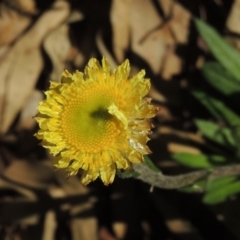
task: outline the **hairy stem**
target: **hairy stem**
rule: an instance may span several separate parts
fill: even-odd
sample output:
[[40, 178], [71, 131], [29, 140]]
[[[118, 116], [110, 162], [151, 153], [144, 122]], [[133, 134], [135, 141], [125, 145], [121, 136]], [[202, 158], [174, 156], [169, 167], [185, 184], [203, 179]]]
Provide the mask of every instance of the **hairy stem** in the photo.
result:
[[148, 183], [153, 186], [156, 187], [167, 189], [176, 189], [184, 187], [192, 184], [198, 180], [199, 180], [206, 177], [217, 178], [229, 176], [240, 175], [240, 164], [228, 165], [229, 166], [218, 167], [214, 169], [201, 170], [175, 176], [166, 176], [164, 175], [160, 172], [156, 172], [152, 170], [145, 165], [141, 164], [134, 164], [133, 166], [134, 170], [140, 174], [134, 178], [142, 180], [144, 182]]

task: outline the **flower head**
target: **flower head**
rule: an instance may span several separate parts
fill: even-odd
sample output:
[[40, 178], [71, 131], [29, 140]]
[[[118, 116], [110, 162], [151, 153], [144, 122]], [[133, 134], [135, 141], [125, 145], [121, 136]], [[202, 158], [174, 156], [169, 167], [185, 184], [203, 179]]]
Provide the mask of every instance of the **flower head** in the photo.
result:
[[73, 175], [82, 169], [81, 182], [87, 184], [99, 176], [106, 185], [113, 182], [116, 173], [116, 169], [126, 169], [131, 168], [132, 163], [141, 163], [143, 160], [143, 155], [150, 153], [149, 149], [146, 144], [149, 139], [147, 136], [150, 132], [152, 125], [146, 120], [156, 115], [157, 108], [150, 104], [150, 98], [143, 98], [148, 92], [150, 88], [150, 80], [144, 79], [145, 71], [143, 70], [128, 80], [130, 68], [128, 59], [111, 73], [109, 64], [103, 56], [102, 67], [97, 60], [92, 58], [85, 69], [84, 73], [77, 71], [71, 75], [67, 70], [62, 73], [61, 83], [51, 82], [49, 90], [45, 92], [46, 96], [46, 100], [40, 102], [38, 108], [39, 112], [35, 118], [39, 124], [40, 130], [36, 133], [36, 137], [42, 140], [41, 144], [46, 148], [55, 156], [55, 160], [54, 164], [56, 168], [65, 168], [69, 175]]

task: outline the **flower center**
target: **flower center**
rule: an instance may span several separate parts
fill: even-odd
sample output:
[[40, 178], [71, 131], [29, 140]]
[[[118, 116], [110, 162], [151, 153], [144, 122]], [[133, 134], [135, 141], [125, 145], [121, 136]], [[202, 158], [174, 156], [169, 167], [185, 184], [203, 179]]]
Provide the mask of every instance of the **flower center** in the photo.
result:
[[73, 92], [71, 97], [67, 105], [65, 105], [61, 114], [61, 123], [63, 136], [70, 145], [77, 148], [80, 152], [99, 152], [108, 149], [115, 141], [115, 140], [120, 133], [119, 131], [121, 122], [113, 115], [109, 113], [108, 108], [113, 102], [123, 106], [122, 98], [119, 95], [117, 89], [112, 89], [97, 85], [88, 88], [83, 91], [76, 93]]

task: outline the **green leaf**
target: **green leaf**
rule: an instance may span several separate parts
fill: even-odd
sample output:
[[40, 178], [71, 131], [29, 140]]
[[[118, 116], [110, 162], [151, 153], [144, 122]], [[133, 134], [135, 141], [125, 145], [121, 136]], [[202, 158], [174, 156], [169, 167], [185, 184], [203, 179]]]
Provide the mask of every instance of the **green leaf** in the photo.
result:
[[204, 40], [215, 57], [222, 65], [229, 72], [238, 80], [240, 81], [240, 54], [231, 45], [227, 43], [219, 33], [212, 27], [203, 21], [200, 21], [202, 20], [196, 18], [194, 21], [197, 28], [201, 36]]
[[216, 99], [211, 97], [205, 93], [201, 91], [193, 91], [192, 93], [208, 110], [212, 113], [214, 117], [225, 122], [230, 126], [239, 126], [240, 124], [240, 117], [231, 110], [222, 102]]
[[132, 170], [128, 170], [122, 171], [118, 170], [117, 173], [117, 174], [119, 177], [124, 179], [127, 178], [135, 177], [139, 176], [139, 173], [135, 172], [137, 171]]
[[[215, 187], [212, 187], [213, 190], [207, 192], [204, 197], [203, 200], [204, 203], [211, 204], [215, 204], [223, 202], [230, 196], [235, 194], [240, 193], [240, 181], [235, 181], [234, 183], [234, 178], [230, 179], [227, 179], [223, 180], [219, 179], [218, 181], [222, 180], [221, 181], [223, 182], [218, 182], [218, 186], [217, 187], [215, 182]], [[215, 181], [217, 181], [216, 179]]]
[[205, 178], [204, 180], [200, 180], [193, 184], [189, 186], [178, 189], [179, 191], [187, 193], [201, 193], [205, 191], [206, 184], [207, 180]]
[[224, 162], [228, 160], [225, 157], [217, 155], [213, 155], [195, 154], [183, 153], [173, 154], [173, 159], [174, 159], [180, 163], [189, 167], [194, 168], [201, 168], [206, 169], [211, 168]]
[[204, 136], [213, 141], [224, 146], [234, 148], [236, 144], [234, 139], [232, 133], [231, 129], [227, 128], [223, 128], [216, 124], [215, 123], [203, 120], [198, 119], [194, 121], [196, 122], [195, 123]]
[[209, 62], [204, 64], [203, 68], [201, 70], [208, 83], [213, 87], [225, 95], [229, 95], [240, 92], [240, 84], [231, 74], [227, 72], [225, 68], [224, 68], [217, 62]]
[[144, 160], [143, 164], [147, 166], [147, 167], [156, 172], [160, 172], [160, 169], [156, 166], [155, 166], [151, 160], [148, 156], [149, 155], [144, 155]]
[[228, 176], [220, 178], [214, 180], [211, 182], [207, 184], [207, 186], [206, 190], [210, 192], [210, 191], [214, 191], [218, 190], [222, 188], [226, 185], [235, 181], [236, 179], [237, 181], [237, 177], [235, 176]]
[[235, 141], [236, 145], [237, 146], [235, 150], [237, 151], [235, 153], [239, 161], [240, 159], [240, 126], [236, 126], [238, 127], [234, 127], [230, 130], [232, 130], [232, 134]]
[[210, 97], [208, 95], [201, 91], [192, 91], [193, 96], [199, 100], [212, 114], [216, 119], [224, 120], [222, 118], [222, 116], [217, 110], [213, 104]]

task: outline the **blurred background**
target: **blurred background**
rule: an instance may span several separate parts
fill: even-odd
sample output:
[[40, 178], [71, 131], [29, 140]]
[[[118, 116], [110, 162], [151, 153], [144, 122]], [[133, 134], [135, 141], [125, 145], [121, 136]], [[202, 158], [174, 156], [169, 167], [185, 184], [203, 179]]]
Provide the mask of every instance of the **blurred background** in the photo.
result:
[[197, 17], [211, 25], [234, 47], [236, 52], [240, 49], [240, 0], [220, 0], [97, 0], [0, 0], [0, 240], [174, 240], [240, 240], [240, 201], [234, 193], [240, 191], [239, 183], [236, 190], [223, 196], [220, 202], [218, 195], [213, 199], [203, 198], [205, 190], [199, 186], [196, 192], [188, 191], [153, 189], [147, 184], [135, 179], [121, 179], [117, 177], [112, 185], [106, 187], [99, 180], [86, 187], [81, 186], [78, 176], [67, 178], [64, 172], [53, 169], [50, 156], [33, 135], [39, 129], [33, 117], [37, 113], [36, 108], [38, 102], [44, 99], [43, 91], [49, 87], [49, 79], [59, 81], [62, 71], [66, 69], [72, 72], [77, 69], [81, 71], [92, 56], [100, 60], [104, 54], [113, 68], [128, 58], [132, 66], [131, 76], [142, 69], [146, 69], [146, 76], [151, 79], [152, 87], [149, 94], [154, 104], [160, 107], [160, 111], [152, 121], [155, 126], [149, 145], [152, 153], [150, 157], [163, 173], [169, 175], [181, 174], [194, 170], [187, 164], [181, 164], [181, 157], [175, 157], [182, 153], [202, 157], [210, 154], [227, 155], [233, 162], [234, 154], [223, 138], [208, 137], [204, 130], [207, 125], [195, 124], [195, 119], [205, 119], [224, 127], [224, 121], [218, 121], [191, 92], [196, 89], [222, 100], [235, 112], [239, 113], [239, 95], [223, 95], [206, 81], [207, 69], [203, 75], [202, 68], [206, 62], [215, 60], [205, 41], [201, 38], [192, 18]]

